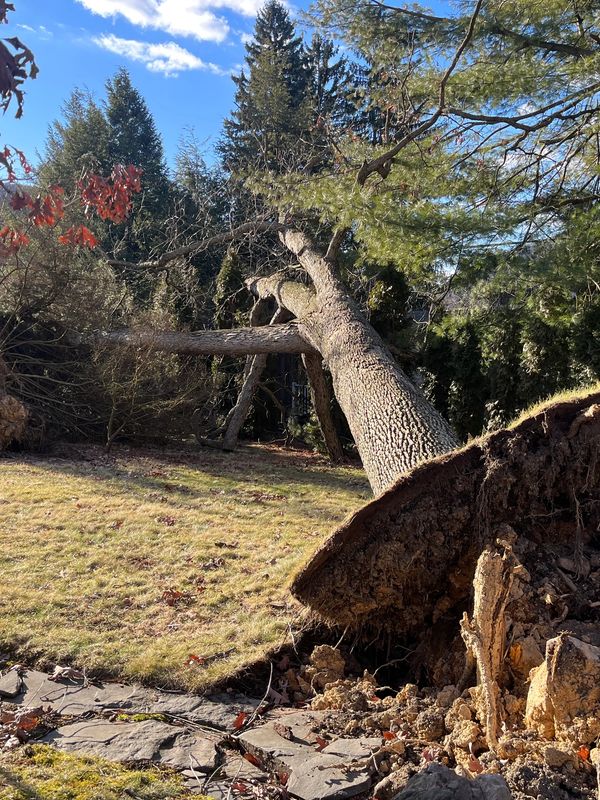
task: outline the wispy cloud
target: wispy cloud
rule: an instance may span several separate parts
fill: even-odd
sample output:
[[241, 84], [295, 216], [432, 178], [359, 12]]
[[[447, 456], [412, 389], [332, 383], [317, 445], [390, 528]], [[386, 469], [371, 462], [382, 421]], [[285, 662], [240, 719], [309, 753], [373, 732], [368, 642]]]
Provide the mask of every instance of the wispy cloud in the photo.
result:
[[47, 40], [53, 38], [53, 33], [47, 28], [43, 25], [41, 25], [36, 28], [26, 24], [18, 24], [17, 27], [28, 32], [36, 35], [43, 39]]
[[168, 77], [173, 77], [184, 71], [195, 70], [206, 70], [218, 75], [228, 75], [229, 72], [212, 63], [204, 61], [186, 49], [174, 42], [152, 43], [120, 38], [112, 34], [106, 34], [93, 39], [95, 44], [108, 51], [132, 60], [145, 64], [146, 68], [153, 72], [160, 73]]
[[189, 36], [201, 40], [223, 42], [231, 29], [225, 18], [214, 13], [214, 9], [225, 9], [249, 16], [253, 16], [261, 5], [263, 0], [76, 0], [90, 11], [105, 18], [121, 16], [133, 25], [160, 30], [175, 36]]

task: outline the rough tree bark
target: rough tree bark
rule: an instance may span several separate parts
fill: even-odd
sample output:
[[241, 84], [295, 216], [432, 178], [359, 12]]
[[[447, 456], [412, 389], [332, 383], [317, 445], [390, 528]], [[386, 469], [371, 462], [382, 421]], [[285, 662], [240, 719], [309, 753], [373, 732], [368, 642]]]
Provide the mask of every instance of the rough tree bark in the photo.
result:
[[219, 330], [209, 330], [192, 332], [130, 331], [103, 332], [95, 335], [95, 344], [118, 345], [141, 347], [157, 351], [203, 355], [247, 355], [277, 353], [287, 353], [298, 354], [314, 352], [314, 348], [308, 339], [302, 326], [294, 323], [284, 325]]
[[404, 374], [379, 336], [368, 322], [336, 274], [333, 263], [321, 253], [306, 234], [296, 230], [287, 230], [280, 233], [281, 240], [296, 257], [311, 279], [314, 289], [291, 281], [279, 275], [252, 280], [248, 285], [260, 298], [272, 297], [299, 320], [309, 341], [321, 355], [332, 376], [335, 395], [346, 417], [374, 493], [379, 494], [395, 482], [399, 475], [411, 469], [421, 462], [453, 449], [459, 442], [448, 424]]

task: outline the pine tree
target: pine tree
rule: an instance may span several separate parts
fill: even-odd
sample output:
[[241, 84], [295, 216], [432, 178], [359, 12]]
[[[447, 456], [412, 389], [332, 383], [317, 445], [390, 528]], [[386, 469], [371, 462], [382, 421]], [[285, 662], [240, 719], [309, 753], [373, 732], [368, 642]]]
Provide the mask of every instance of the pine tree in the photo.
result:
[[310, 124], [311, 109], [308, 100], [308, 88], [309, 78], [304, 50], [301, 38], [295, 35], [294, 26], [285, 7], [277, 0], [269, 0], [258, 14], [253, 41], [246, 45], [246, 65], [239, 76], [234, 77], [236, 88], [235, 101], [236, 109], [224, 124], [224, 135], [219, 148], [227, 169], [232, 172], [247, 169], [250, 165], [279, 172], [298, 163], [300, 139]]
[[335, 126], [346, 123], [350, 108], [346, 95], [348, 88], [349, 73], [346, 59], [342, 57], [335, 61], [339, 49], [331, 41], [316, 33], [312, 38], [310, 45], [306, 49], [306, 60], [308, 75], [308, 87], [316, 123], [326, 121]]

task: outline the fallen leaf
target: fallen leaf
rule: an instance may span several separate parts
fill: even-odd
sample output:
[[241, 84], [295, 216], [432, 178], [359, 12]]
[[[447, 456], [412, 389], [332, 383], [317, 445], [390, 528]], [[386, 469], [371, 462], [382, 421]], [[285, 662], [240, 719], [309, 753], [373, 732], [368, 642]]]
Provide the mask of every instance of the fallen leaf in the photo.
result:
[[472, 755], [471, 755], [468, 762], [468, 767], [469, 771], [478, 774], [483, 772], [484, 768], [478, 758]]
[[58, 665], [56, 665], [52, 674], [48, 676], [48, 680], [52, 681], [65, 680], [83, 680], [85, 677], [83, 673], [70, 667], [65, 667]]
[[239, 730], [244, 724], [248, 716], [247, 712], [241, 711], [237, 716], [234, 722], [233, 726], [234, 730]]
[[261, 767], [261, 763], [257, 757], [250, 753], [245, 753], [243, 757], [246, 760], [254, 766], [259, 767]]
[[247, 785], [241, 782], [236, 782], [232, 784], [232, 789], [236, 791], [238, 791], [244, 793], [248, 791], [248, 789]]
[[327, 740], [321, 737], [317, 736], [316, 739], [317, 751], [321, 752], [324, 748], [325, 747], [327, 746], [328, 742]]
[[390, 731], [385, 731], [383, 734], [383, 738], [387, 741], [391, 741], [396, 739], [397, 737], [395, 733]]
[[291, 728], [279, 722], [275, 722], [273, 726], [274, 730], [283, 738], [288, 740], [292, 740], [292, 733]]

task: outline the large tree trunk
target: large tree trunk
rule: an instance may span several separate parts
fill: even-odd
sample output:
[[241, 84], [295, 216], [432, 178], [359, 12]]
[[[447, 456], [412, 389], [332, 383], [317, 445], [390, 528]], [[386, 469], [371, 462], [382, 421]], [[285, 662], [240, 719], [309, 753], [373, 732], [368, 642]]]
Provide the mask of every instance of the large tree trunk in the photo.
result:
[[287, 247], [295, 255], [312, 280], [314, 290], [279, 276], [256, 279], [249, 284], [258, 297], [273, 297], [301, 321], [304, 333], [316, 350], [320, 352], [332, 375], [335, 395], [346, 417], [374, 493], [379, 494], [395, 482], [399, 475], [411, 469], [421, 462], [453, 449], [459, 442], [448, 424], [404, 374], [379, 336], [367, 321], [335, 272], [329, 260], [321, 254], [306, 235], [298, 231], [288, 231], [279, 235]]

